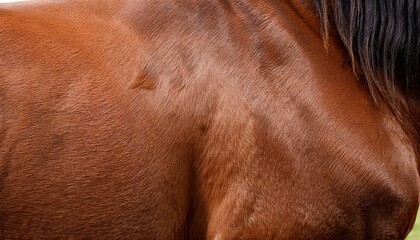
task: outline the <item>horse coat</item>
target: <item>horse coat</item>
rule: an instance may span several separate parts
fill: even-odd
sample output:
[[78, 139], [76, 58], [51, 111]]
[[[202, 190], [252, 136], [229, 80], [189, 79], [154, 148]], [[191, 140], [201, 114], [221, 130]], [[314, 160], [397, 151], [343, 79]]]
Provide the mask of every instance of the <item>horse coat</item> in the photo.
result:
[[134, 0], [106, 1], [81, 1], [33, 2], [0, 6], [0, 235], [2, 239], [326, 239], [403, 239], [412, 227], [418, 206], [419, 178], [416, 140], [383, 100], [374, 99], [368, 85], [370, 76], [357, 76], [352, 67], [346, 42], [332, 29], [327, 44], [313, 1], [305, 0], [272, 1], [260, 0]]

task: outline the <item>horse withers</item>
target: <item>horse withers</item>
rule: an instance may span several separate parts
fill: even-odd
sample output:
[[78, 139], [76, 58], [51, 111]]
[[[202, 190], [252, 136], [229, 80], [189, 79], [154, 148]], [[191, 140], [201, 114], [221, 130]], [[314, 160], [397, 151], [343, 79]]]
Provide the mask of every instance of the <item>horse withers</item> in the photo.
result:
[[413, 225], [419, 201], [419, 97], [419, 0], [347, 1], [341, 0], [161, 0], [38, 1], [0, 6], [0, 239], [366, 239], [404, 239]]

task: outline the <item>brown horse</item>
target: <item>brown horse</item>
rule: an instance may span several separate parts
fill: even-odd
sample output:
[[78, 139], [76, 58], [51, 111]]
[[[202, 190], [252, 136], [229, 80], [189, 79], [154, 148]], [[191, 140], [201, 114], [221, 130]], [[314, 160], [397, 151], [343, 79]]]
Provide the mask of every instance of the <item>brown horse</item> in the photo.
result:
[[411, 0], [94, 0], [88, 1], [45, 1], [0, 5], [0, 239], [353, 239], [404, 239], [412, 227], [419, 202], [420, 57], [420, 0]]

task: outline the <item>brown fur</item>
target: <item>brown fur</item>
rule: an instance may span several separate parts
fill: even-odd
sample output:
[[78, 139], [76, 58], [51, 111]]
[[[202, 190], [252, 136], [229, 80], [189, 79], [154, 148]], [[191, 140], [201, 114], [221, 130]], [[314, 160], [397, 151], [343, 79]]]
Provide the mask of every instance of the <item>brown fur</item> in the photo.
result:
[[404, 239], [412, 226], [419, 202], [419, 176], [414, 141], [386, 106], [375, 104], [365, 83], [357, 80], [351, 67], [344, 65], [347, 56], [340, 39], [330, 35], [329, 51], [325, 51], [319, 24], [311, 1], [211, 0], [97, 1], [10, 5], [0, 10], [0, 236], [4, 239], [374, 239]]

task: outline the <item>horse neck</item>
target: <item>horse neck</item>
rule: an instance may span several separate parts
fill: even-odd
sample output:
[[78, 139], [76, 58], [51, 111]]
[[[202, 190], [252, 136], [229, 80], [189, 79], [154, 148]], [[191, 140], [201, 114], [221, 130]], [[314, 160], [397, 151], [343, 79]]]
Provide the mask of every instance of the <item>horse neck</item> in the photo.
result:
[[[317, 15], [312, 0], [287, 0], [283, 1], [251, 0], [243, 0], [241, 1], [229, 1], [231, 6], [236, 7], [240, 12], [252, 15], [253, 16], [246, 16], [249, 18], [255, 18], [257, 23], [258, 21], [263, 22], [269, 21], [277, 22], [281, 22], [287, 20], [291, 21], [292, 25], [298, 23], [294, 20], [298, 19], [302, 20], [307, 26], [292, 26], [295, 28], [301, 27], [302, 28], [306, 28], [308, 27], [318, 35], [321, 37], [321, 31]], [[286, 12], [288, 19], [284, 18]]]
[[411, 112], [412, 118], [412, 123], [414, 126], [412, 137], [413, 139], [412, 141], [416, 147], [416, 151], [417, 155], [419, 172], [420, 172], [420, 97], [418, 98], [410, 98], [409, 100], [409, 104]]
[[[236, 93], [239, 89], [231, 89], [227, 92], [223, 92], [218, 96], [217, 103], [205, 130], [205, 136], [197, 150], [195, 165], [195, 174], [196, 190], [199, 200], [197, 209], [206, 209], [204, 213], [195, 213], [200, 215], [193, 218], [197, 226], [196, 221], [201, 221], [205, 218], [210, 222], [208, 232], [218, 228], [212, 225], [223, 221], [220, 217], [229, 215], [223, 213], [232, 199], [241, 199], [241, 194], [246, 194], [252, 182], [247, 182], [246, 179], [252, 179], [255, 172], [250, 169], [253, 162], [259, 153], [257, 139], [265, 138], [257, 134], [266, 134], [263, 129], [257, 129], [256, 119], [248, 105], [248, 99]], [[305, 43], [309, 42], [319, 45], [315, 51], [325, 52], [321, 34], [313, 8], [304, 1], [274, 1], [244, 0], [240, 1], [223, 2], [222, 6], [228, 11], [233, 11], [245, 24], [249, 24], [247, 28], [256, 41], [270, 40], [275, 41], [279, 38], [278, 32], [264, 29], [269, 24], [275, 29], [279, 29], [286, 32], [282, 37], [281, 41], [290, 41], [297, 44], [293, 47], [302, 52], [295, 54], [294, 58], [298, 55], [302, 58], [304, 52], [310, 51]], [[258, 78], [259, 84], [267, 79]], [[224, 82], [224, 88], [229, 88], [229, 84]], [[254, 66], [246, 69], [251, 73]], [[275, 84], [283, 84], [278, 80]], [[251, 39], [250, 35], [245, 37]]]
[[384, 104], [396, 118], [415, 147], [419, 145], [419, 100], [419, 81], [420, 77], [419, 60], [420, 47], [416, 33], [416, 27], [420, 19], [418, 16], [419, 2], [414, 0], [403, 0], [399, 1], [385, 0], [379, 2], [358, 0], [351, 1], [337, 0], [312, 0], [321, 19], [321, 23], [325, 36], [331, 35], [327, 32], [334, 32], [345, 47], [347, 55], [356, 74], [365, 82], [369, 89], [372, 97], [378, 105]]

